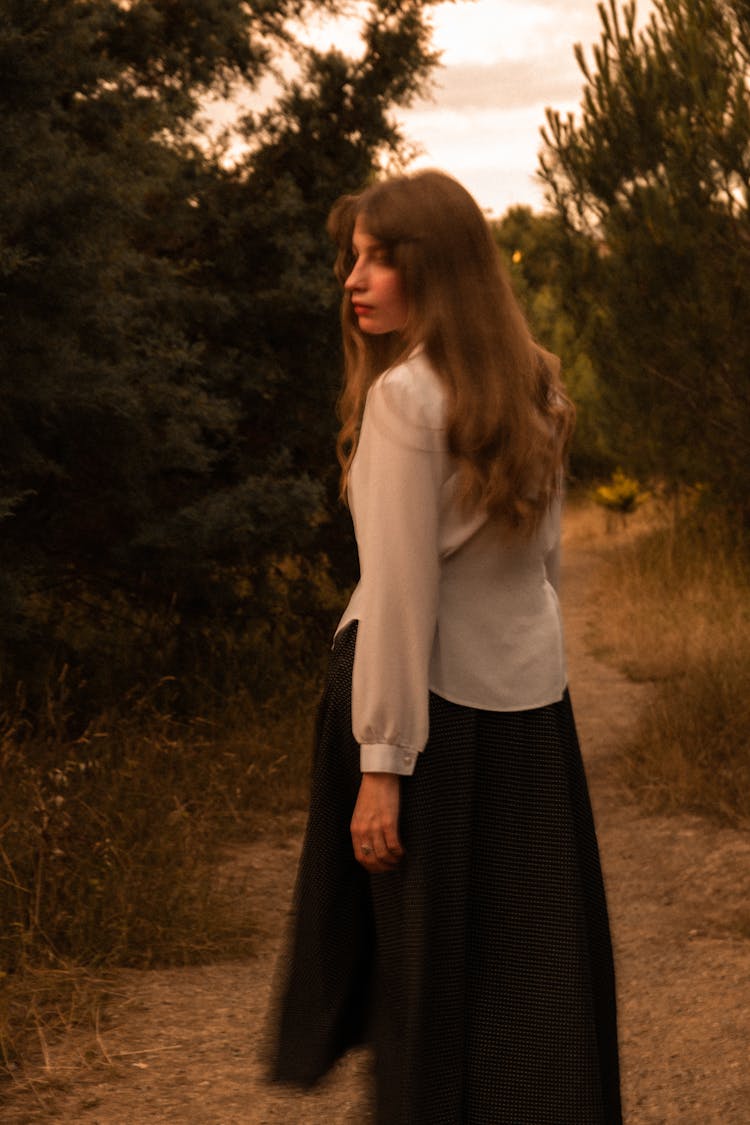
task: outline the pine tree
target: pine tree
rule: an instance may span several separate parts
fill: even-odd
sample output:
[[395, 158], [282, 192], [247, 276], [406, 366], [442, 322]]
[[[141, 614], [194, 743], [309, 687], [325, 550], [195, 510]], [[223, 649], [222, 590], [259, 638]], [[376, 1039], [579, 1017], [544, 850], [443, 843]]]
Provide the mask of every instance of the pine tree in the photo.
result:
[[[315, 603], [317, 577], [300, 562], [293, 581], [282, 568], [333, 545], [333, 405], [339, 369], [332, 257], [323, 229], [326, 211], [337, 194], [360, 186], [386, 152], [398, 152], [400, 140], [389, 110], [413, 96], [433, 64], [421, 3], [373, 0], [364, 26], [370, 49], [361, 61], [294, 48], [302, 72], [288, 83], [278, 108], [247, 122], [248, 159], [230, 171], [200, 138], [198, 109], [207, 92], [256, 85], [294, 43], [294, 20], [314, 10], [337, 11], [337, 0], [132, 0], [0, 0], [0, 397], [1, 635], [0, 672], [6, 691], [18, 681], [40, 685], [67, 661], [98, 691], [121, 692], [138, 678], [192, 674], [220, 683], [227, 653], [244, 643], [260, 667], [280, 636], [300, 630]], [[286, 626], [272, 617], [288, 611], [291, 597], [300, 619]]]
[[599, 7], [603, 31], [589, 64], [580, 45], [575, 49], [585, 82], [579, 121], [549, 111], [540, 168], [550, 201], [571, 231], [585, 231], [593, 238], [591, 254], [566, 279], [572, 313], [590, 328], [592, 356], [602, 379], [609, 437], [623, 463], [672, 483], [703, 484], [718, 500], [749, 512], [750, 486], [750, 207], [750, 8], [745, 0], [657, 0], [645, 29], [637, 31], [635, 4], [620, 8], [612, 1]]

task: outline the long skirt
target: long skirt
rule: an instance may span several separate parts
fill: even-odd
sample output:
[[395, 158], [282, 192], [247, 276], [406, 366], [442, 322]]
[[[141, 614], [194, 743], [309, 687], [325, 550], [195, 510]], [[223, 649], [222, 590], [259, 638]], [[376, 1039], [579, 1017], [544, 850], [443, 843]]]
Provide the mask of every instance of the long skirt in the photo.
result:
[[369, 876], [354, 858], [348, 829], [360, 781], [359, 750], [351, 731], [351, 680], [356, 634], [356, 622], [338, 637], [319, 713], [309, 820], [299, 868], [291, 936], [274, 1016], [273, 1079], [311, 1087], [349, 1047], [368, 1041], [374, 1047], [376, 1112], [378, 1125], [618, 1125], [621, 1121], [613, 960], [596, 837], [570, 700], [523, 712], [490, 712], [457, 705], [433, 695], [430, 700], [430, 738], [412, 777], [402, 779], [400, 830], [406, 853], [396, 871]]

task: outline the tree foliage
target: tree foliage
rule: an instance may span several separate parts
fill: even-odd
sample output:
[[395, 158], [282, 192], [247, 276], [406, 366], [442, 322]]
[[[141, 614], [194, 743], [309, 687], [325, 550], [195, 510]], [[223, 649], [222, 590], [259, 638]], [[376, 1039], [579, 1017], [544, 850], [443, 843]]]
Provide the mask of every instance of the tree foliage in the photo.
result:
[[573, 480], [589, 480], [611, 470], [612, 462], [601, 420], [600, 382], [588, 349], [588, 334], [571, 315], [566, 297], [566, 279], [573, 270], [571, 259], [577, 261], [588, 253], [589, 237], [568, 231], [559, 216], [551, 212], [538, 214], [525, 205], [510, 208], [494, 225], [494, 236], [504, 255], [514, 286], [536, 338], [561, 359], [564, 383], [576, 406], [576, 425], [571, 453], [570, 469]]
[[602, 379], [610, 439], [622, 463], [676, 483], [703, 484], [720, 500], [747, 510], [750, 491], [750, 291], [746, 283], [750, 272], [750, 8], [746, 0], [656, 0], [646, 28], [637, 30], [635, 4], [599, 6], [603, 32], [590, 63], [579, 45], [575, 52], [586, 82], [579, 119], [549, 111], [540, 168], [550, 201], [571, 232], [587, 232], [592, 238], [589, 256], [577, 259], [566, 283], [572, 314], [587, 325], [594, 360]]
[[[313, 11], [339, 11], [339, 0], [0, 0], [0, 422], [4, 439], [0, 462], [2, 676], [7, 692], [18, 681], [40, 685], [67, 661], [98, 691], [120, 692], [136, 678], [196, 672], [218, 684], [232, 652], [242, 654], [248, 678], [263, 668], [290, 628], [299, 630], [322, 597], [320, 575], [294, 557], [319, 558], [338, 543], [331, 464], [339, 361], [335, 290], [323, 220], [334, 198], [361, 185], [388, 152], [397, 157], [402, 142], [390, 112], [421, 89], [434, 62], [422, 0], [371, 0], [363, 18], [363, 57], [312, 51], [294, 39], [300, 20]], [[201, 98], [240, 82], [253, 89], [290, 51], [299, 63], [295, 76], [284, 83], [278, 105], [245, 120], [246, 158], [229, 170], [200, 135]]]

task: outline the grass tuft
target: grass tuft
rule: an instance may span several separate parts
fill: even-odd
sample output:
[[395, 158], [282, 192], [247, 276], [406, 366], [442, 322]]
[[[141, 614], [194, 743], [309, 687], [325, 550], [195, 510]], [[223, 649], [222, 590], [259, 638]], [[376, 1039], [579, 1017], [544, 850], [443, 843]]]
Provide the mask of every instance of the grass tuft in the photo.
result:
[[688, 518], [653, 531], [612, 551], [602, 576], [597, 637], [633, 680], [655, 682], [654, 696], [622, 758], [625, 778], [649, 810], [692, 810], [724, 823], [750, 824], [750, 560], [726, 523], [694, 513]]
[[233, 864], [223, 863], [232, 844], [250, 838], [269, 822], [301, 807], [306, 799], [312, 728], [321, 670], [315, 669], [263, 706], [238, 698], [217, 719], [198, 717], [183, 721], [157, 711], [151, 699], [129, 700], [129, 706], [98, 718], [79, 739], [65, 738], [66, 723], [48, 722], [44, 736], [8, 715], [0, 731], [0, 892], [0, 1064], [7, 1071], [30, 1050], [43, 1059], [47, 1035], [94, 1013], [89, 998], [100, 994], [95, 982], [108, 967], [183, 964], [248, 953], [253, 944], [252, 907], [244, 908]]

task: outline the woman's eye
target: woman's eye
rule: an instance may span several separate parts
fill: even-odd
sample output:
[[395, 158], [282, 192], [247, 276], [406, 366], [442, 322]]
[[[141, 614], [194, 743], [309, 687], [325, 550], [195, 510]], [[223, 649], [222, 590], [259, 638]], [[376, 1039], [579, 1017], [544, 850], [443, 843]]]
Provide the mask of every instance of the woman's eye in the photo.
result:
[[360, 253], [352, 249], [348, 259], [351, 270], [361, 258], [366, 263], [390, 267], [393, 265], [392, 253], [389, 248], [385, 246], [376, 246], [371, 248], [367, 248]]

